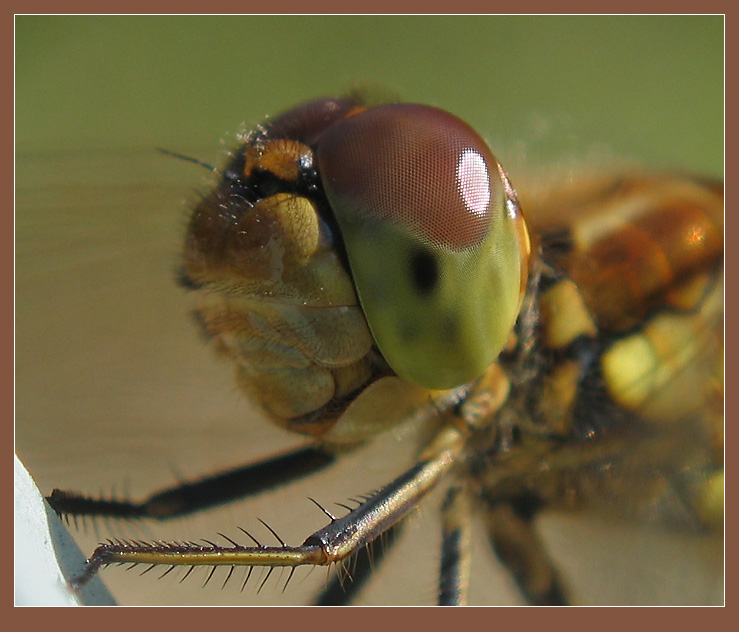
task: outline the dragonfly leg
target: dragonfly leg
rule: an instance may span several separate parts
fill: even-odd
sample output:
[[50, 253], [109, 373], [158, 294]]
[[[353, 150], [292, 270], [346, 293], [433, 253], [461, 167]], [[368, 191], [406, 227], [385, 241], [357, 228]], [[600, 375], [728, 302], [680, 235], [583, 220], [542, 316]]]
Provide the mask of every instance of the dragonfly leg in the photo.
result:
[[183, 482], [153, 494], [141, 502], [112, 498], [95, 498], [76, 493], [55, 489], [47, 500], [59, 516], [100, 516], [127, 519], [146, 518], [164, 520], [190, 514], [238, 499], [256, 495], [310, 475], [327, 467], [335, 461], [335, 456], [314, 446], [298, 449], [242, 467], [228, 470], [190, 482]]
[[351, 604], [366, 583], [371, 574], [375, 572], [399, 538], [402, 531], [404, 522], [399, 522], [381, 535], [379, 539], [369, 544], [357, 553], [348, 571], [344, 572], [340, 569], [334, 573], [326, 586], [314, 601], [314, 605], [323, 606], [342, 606]]
[[112, 541], [96, 549], [82, 574], [71, 582], [74, 587], [83, 586], [101, 567], [111, 564], [186, 566], [239, 566], [294, 567], [304, 565], [329, 565], [346, 560], [401, 521], [438, 483], [454, 464], [464, 444], [464, 436], [451, 425], [445, 425], [423, 451], [416, 464], [392, 482], [371, 496], [362, 504], [342, 517], [332, 517], [328, 525], [308, 537], [302, 545], [293, 547], [283, 543], [276, 547], [266, 547], [255, 541], [256, 546], [243, 546], [228, 538], [230, 545], [224, 546], [207, 541], [205, 545], [189, 542], [154, 542]]
[[501, 502], [490, 505], [486, 511], [486, 522], [490, 539], [497, 556], [514, 578], [525, 599], [532, 605], [567, 605], [567, 597], [561, 581], [552, 561], [546, 553], [543, 543], [534, 530], [530, 517], [524, 515], [507, 502]]
[[442, 508], [442, 521], [443, 525], [438, 605], [467, 605], [470, 574], [471, 552], [470, 547], [472, 502], [468, 491], [465, 487], [453, 486], [448, 492]]

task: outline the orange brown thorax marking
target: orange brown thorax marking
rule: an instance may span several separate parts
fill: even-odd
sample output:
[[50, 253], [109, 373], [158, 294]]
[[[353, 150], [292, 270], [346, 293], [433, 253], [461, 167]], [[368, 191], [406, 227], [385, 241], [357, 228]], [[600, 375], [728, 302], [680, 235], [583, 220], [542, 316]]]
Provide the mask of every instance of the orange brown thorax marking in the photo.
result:
[[571, 225], [572, 250], [565, 258], [563, 266], [578, 286], [599, 327], [611, 331], [625, 331], [639, 324], [649, 313], [663, 305], [666, 296], [675, 286], [719, 261], [723, 252], [723, 196], [692, 181], [667, 178], [632, 178], [594, 195], [589, 191], [590, 201], [579, 200], [578, 214], [583, 216]]

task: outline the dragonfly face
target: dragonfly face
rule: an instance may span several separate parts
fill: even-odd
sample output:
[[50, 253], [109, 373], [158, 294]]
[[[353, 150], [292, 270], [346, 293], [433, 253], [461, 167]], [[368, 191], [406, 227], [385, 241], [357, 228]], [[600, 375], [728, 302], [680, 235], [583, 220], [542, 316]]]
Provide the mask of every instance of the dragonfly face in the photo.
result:
[[[443, 493], [443, 541], [439, 593], [442, 604], [466, 601], [471, 516], [484, 524], [494, 551], [531, 604], [577, 601], [538, 535], [533, 521], [544, 509], [591, 509], [642, 520], [664, 520], [698, 531], [719, 529], [722, 522], [723, 436], [721, 367], [723, 187], [686, 178], [627, 174], [592, 177], [519, 197], [485, 143], [461, 121], [434, 108], [404, 104], [370, 106], [353, 97], [316, 101], [294, 109], [245, 136], [213, 191], [195, 207], [187, 233], [182, 281], [197, 297], [199, 323], [218, 350], [236, 365], [238, 384], [281, 426], [310, 438], [311, 445], [246, 469], [239, 484], [221, 477], [141, 503], [101, 502], [56, 491], [50, 500], [60, 513], [163, 517], [232, 493], [256, 494], [322, 469], [386, 431], [413, 422], [426, 434], [414, 463], [376, 493], [337, 512], [324, 507], [328, 524], [297, 546], [266, 546], [248, 534], [208, 544], [118, 542], [97, 549], [83, 579], [109, 563], [124, 562], [168, 568], [208, 566], [230, 581], [236, 568], [342, 564], [379, 537], [389, 546], [412, 511], [429, 493]], [[332, 593], [330, 586], [321, 598], [340, 602], [354, 590]]]

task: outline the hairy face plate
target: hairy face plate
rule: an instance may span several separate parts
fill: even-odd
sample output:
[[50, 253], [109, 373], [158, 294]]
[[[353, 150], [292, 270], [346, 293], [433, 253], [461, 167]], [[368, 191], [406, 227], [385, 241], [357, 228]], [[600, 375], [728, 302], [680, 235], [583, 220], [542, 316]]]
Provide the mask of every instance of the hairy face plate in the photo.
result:
[[[723, 436], [720, 331], [722, 324], [722, 187], [686, 178], [630, 174], [586, 179], [521, 199], [534, 233], [533, 248], [512, 184], [486, 145], [465, 123], [437, 109], [411, 104], [367, 105], [353, 98], [320, 100], [300, 106], [248, 134], [221, 174], [219, 184], [195, 207], [186, 237], [183, 283], [197, 295], [199, 323], [220, 352], [236, 363], [238, 384], [280, 425], [312, 438], [313, 445], [249, 469], [253, 489], [263, 490], [325, 467], [343, 453], [394, 427], [414, 423], [428, 427], [415, 464], [343, 516], [329, 515], [330, 523], [297, 547], [226, 540], [216, 544], [118, 542], [97, 550], [84, 577], [113, 562], [217, 567], [273, 567], [340, 563], [383, 534], [387, 541], [426, 494], [446, 484], [440, 602], [464, 602], [469, 512], [482, 513], [494, 549], [530, 603], [566, 602], [566, 584], [532, 526], [541, 509], [593, 508], [639, 519], [664, 519], [696, 530], [720, 528], [722, 520]], [[149, 516], [165, 514], [173, 503], [155, 497], [137, 506], [122, 502], [105, 503], [56, 492], [51, 501], [61, 513]]]

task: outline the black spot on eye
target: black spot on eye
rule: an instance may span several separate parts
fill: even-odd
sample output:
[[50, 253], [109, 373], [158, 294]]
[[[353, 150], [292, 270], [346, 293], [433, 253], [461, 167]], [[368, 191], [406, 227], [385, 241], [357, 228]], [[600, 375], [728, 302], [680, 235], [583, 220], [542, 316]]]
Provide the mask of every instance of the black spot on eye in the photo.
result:
[[413, 252], [410, 262], [411, 277], [413, 285], [422, 294], [429, 294], [434, 290], [438, 282], [439, 276], [438, 264], [434, 255], [426, 250], [419, 249]]

